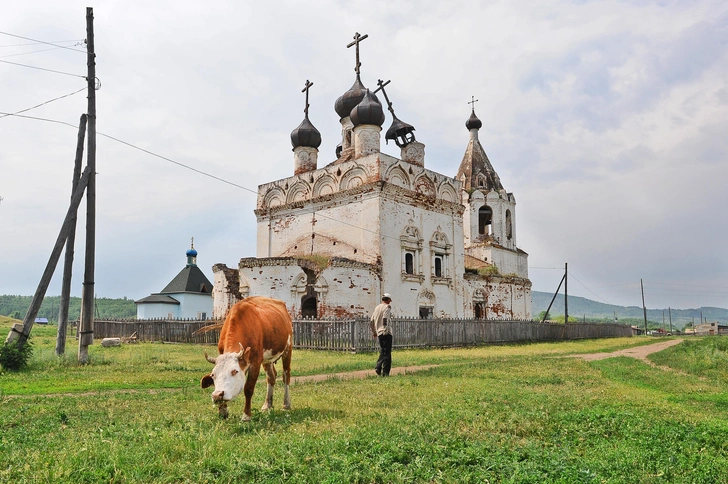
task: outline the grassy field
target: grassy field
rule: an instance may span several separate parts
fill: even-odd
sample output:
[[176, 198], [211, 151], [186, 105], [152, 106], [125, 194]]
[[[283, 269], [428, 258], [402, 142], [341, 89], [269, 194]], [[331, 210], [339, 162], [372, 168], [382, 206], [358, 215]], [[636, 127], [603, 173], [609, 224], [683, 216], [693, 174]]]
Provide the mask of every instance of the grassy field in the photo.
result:
[[[561, 355], [609, 351], [656, 341], [647, 337], [436, 350], [394, 351], [394, 365], [439, 364], [437, 368], [405, 376], [296, 384], [291, 388], [293, 411], [260, 413], [265, 386], [259, 385], [254, 398], [253, 422], [241, 423], [242, 401], [231, 403], [229, 420], [220, 420], [210, 400], [210, 389], [201, 390], [198, 380], [212, 368], [201, 354], [215, 348], [188, 345], [140, 344], [104, 349], [97, 343], [90, 348], [91, 365], [76, 364], [76, 341], [69, 337], [66, 358], [54, 357], [55, 327], [35, 327], [33, 333], [34, 354], [27, 372], [0, 374], [0, 482], [313, 482], [317, 483], [380, 482], [629, 482], [728, 482], [728, 339], [720, 337], [692, 339], [650, 357], [664, 369], [625, 357], [589, 362]], [[293, 376], [372, 368], [376, 356], [294, 351]], [[0, 321], [0, 336], [5, 337], [10, 324]], [[282, 393], [278, 387], [274, 402], [279, 409]]]

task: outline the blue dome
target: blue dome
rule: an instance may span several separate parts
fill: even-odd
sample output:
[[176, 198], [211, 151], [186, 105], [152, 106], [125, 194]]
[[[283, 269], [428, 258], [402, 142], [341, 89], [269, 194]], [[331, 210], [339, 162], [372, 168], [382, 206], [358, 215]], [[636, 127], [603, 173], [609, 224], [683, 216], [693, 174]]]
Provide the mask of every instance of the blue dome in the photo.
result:
[[186, 256], [191, 257], [189, 256], [195, 257], [199, 254], [198, 253], [193, 247], [186, 252]]

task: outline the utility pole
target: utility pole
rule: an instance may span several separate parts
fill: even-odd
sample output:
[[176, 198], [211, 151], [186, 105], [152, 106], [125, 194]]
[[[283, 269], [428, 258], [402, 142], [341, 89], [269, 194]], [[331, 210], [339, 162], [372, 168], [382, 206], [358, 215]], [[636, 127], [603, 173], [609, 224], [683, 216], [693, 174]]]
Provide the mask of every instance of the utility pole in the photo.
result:
[[87, 7], [86, 12], [87, 40], [87, 62], [88, 72], [87, 76], [88, 90], [88, 126], [87, 167], [90, 171], [86, 196], [87, 202], [86, 225], [86, 242], [85, 263], [81, 315], [79, 326], [79, 336], [78, 359], [79, 363], [88, 363], [88, 346], [93, 344], [94, 314], [94, 284], [95, 262], [95, 202], [96, 146], [96, 119], [95, 86], [96, 82], [95, 67], [95, 52], [93, 22], [93, 7]]
[[90, 176], [90, 169], [87, 167], [81, 176], [72, 197], [71, 202], [59, 234], [50, 257], [25, 317], [21, 328], [19, 324], [13, 325], [5, 343], [16, 341], [20, 348], [26, 343], [52, 277], [69, 233], [72, 219], [75, 215], [82, 198]]
[[672, 333], [673, 332], [671, 318], [671, 309], [672, 308], [668, 307], [668, 312], [670, 327], [670, 333]]
[[643, 282], [641, 278], [640, 282], [641, 286], [642, 299], [643, 307], [644, 325], [645, 331], [645, 335], [647, 335], [647, 323], [646, 308], [644, 298], [644, 291]]
[[[73, 261], [74, 257], [75, 236], [77, 216], [75, 211], [66, 242], [64, 266], [57, 332], [57, 339], [55, 353], [58, 356], [63, 355], [65, 351], [69, 308]], [[72, 193], [76, 190], [80, 178], [87, 120], [86, 114], [82, 114], [80, 121], [77, 142], [75, 162], [72, 183]]]
[[565, 263], [564, 282], [564, 288], [565, 292], [564, 296], [565, 318], [565, 324], [569, 323], [568, 322], [568, 314], [569, 316], [568, 309], [568, 263]]

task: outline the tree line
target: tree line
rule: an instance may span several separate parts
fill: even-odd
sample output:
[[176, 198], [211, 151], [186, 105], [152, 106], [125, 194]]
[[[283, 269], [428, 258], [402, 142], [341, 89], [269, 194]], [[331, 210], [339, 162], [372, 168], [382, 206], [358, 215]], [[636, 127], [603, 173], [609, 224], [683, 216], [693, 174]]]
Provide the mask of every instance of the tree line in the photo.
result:
[[[136, 306], [133, 299], [123, 298], [96, 298], [95, 303], [96, 318], [136, 318]], [[21, 320], [25, 317], [32, 300], [32, 296], [8, 295], [0, 295], [0, 314]], [[50, 296], [44, 298], [37, 316], [39, 318], [46, 318], [49, 322], [54, 323], [58, 320], [60, 304], [60, 296]], [[71, 297], [69, 303], [69, 320], [73, 321], [80, 319], [81, 303], [81, 297]]]

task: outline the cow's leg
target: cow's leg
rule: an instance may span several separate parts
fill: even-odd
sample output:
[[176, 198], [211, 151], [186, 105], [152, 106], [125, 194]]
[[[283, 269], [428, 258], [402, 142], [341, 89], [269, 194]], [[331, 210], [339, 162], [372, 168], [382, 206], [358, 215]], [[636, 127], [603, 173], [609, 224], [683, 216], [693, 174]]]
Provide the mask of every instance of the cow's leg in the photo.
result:
[[264, 411], [269, 410], [273, 408], [273, 392], [276, 379], [277, 376], [275, 367], [273, 363], [264, 363], [263, 366], [266, 373], [267, 385], [267, 392], [265, 402], [261, 410]]
[[284, 389], [283, 410], [291, 410], [291, 404], [289, 390], [290, 378], [291, 376], [290, 371], [291, 357], [292, 347], [290, 344], [282, 357], [283, 377]]
[[251, 411], [251, 403], [255, 387], [260, 370], [260, 365], [251, 364], [248, 369], [249, 370], [244, 389], [245, 401], [244, 414], [242, 418], [244, 422], [250, 421], [252, 416]]

